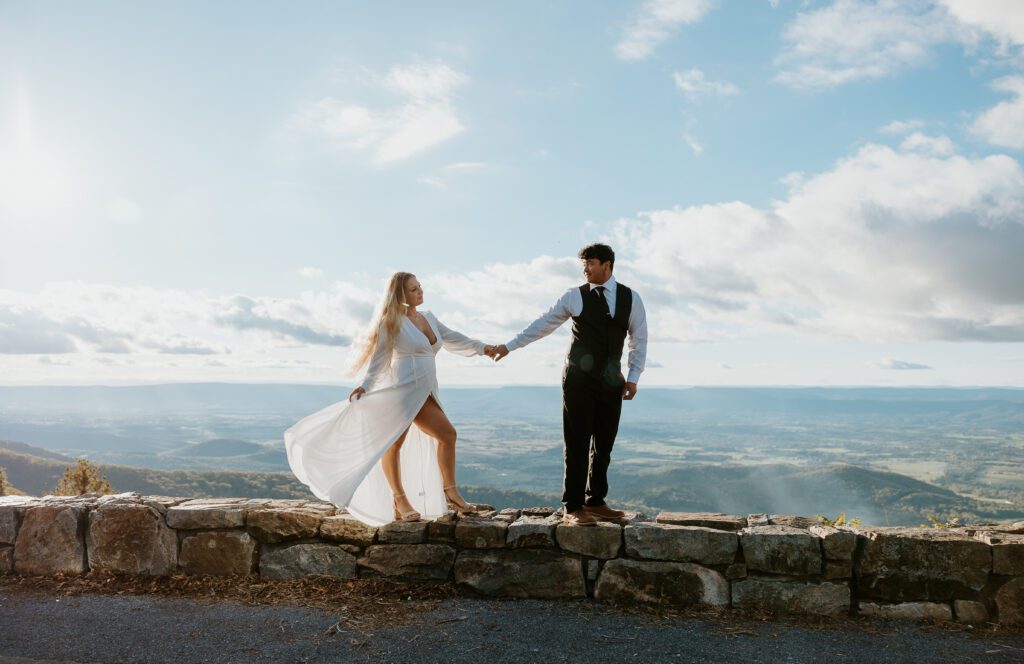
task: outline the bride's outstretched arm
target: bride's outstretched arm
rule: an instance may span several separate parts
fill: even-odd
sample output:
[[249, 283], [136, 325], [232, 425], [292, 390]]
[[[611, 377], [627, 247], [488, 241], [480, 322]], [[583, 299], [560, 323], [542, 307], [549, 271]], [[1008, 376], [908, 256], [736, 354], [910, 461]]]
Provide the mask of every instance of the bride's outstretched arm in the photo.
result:
[[466, 356], [471, 356], [484, 354], [486, 346], [483, 342], [472, 339], [462, 334], [447, 327], [435, 317], [435, 321], [440, 334], [443, 346], [447, 351]]

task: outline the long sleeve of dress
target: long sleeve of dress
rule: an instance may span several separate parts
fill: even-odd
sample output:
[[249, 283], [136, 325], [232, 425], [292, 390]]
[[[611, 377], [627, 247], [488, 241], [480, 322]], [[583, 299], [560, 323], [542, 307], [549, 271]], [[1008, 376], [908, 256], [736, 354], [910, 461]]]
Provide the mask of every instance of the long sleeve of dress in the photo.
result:
[[385, 371], [392, 352], [392, 345], [389, 341], [390, 336], [382, 326], [379, 335], [377, 344], [374, 352], [369, 362], [365, 377], [360, 386], [366, 391], [370, 391], [379, 380]]
[[440, 333], [443, 346], [447, 351], [461, 355], [468, 356], [483, 355], [486, 343], [472, 339], [462, 334], [447, 327], [434, 316], [434, 320]]

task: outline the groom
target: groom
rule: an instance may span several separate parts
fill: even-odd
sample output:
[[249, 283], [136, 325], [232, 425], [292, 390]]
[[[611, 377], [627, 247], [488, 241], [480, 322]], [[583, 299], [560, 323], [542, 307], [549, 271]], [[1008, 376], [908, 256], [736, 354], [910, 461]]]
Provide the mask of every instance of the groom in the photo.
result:
[[[637, 381], [646, 364], [647, 328], [644, 308], [638, 293], [615, 281], [613, 270], [615, 257], [612, 248], [604, 244], [591, 244], [579, 251], [587, 283], [567, 291], [549, 310], [508, 343], [497, 347], [492, 357], [498, 361], [510, 352], [550, 334], [567, 320], [572, 319], [572, 339], [562, 377], [563, 401], [564, 472], [563, 484], [564, 523], [590, 527], [603, 519], [615, 520], [624, 517], [624, 512], [609, 508], [604, 501], [608, 491], [607, 470], [621, 414], [622, 400], [632, 400], [637, 392]], [[627, 333], [629, 337], [628, 378], [622, 376], [621, 361]]]

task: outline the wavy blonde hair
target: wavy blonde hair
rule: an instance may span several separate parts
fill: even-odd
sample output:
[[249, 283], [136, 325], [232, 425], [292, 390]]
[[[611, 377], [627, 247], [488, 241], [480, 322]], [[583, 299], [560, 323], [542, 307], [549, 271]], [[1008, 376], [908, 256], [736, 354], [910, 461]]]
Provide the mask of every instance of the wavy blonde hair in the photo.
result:
[[[406, 315], [405, 308], [406, 303], [405, 292], [405, 287], [409, 279], [414, 277], [413, 273], [403, 272], [395, 272], [390, 279], [378, 314], [360, 353], [349, 371], [350, 376], [356, 374], [364, 367], [375, 352], [379, 343], [388, 343], [388, 351], [393, 351], [398, 335], [401, 318]], [[382, 332], [386, 332], [386, 340], [381, 339]], [[390, 352], [388, 352], [388, 365], [390, 365]]]

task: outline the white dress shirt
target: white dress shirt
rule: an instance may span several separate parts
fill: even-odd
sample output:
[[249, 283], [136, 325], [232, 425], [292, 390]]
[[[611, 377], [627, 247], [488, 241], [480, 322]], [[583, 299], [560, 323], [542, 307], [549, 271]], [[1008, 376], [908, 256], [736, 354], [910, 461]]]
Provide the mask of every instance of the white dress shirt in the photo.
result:
[[[512, 340], [505, 344], [510, 352], [544, 337], [553, 332], [571, 317], [579, 316], [583, 309], [583, 298], [579, 288], [575, 287], [567, 290], [557, 302], [543, 315], [532, 323]], [[628, 382], [636, 383], [645, 366], [647, 347], [647, 326], [645, 310], [639, 294], [633, 289], [632, 305], [628, 323]], [[588, 284], [591, 290], [599, 286], [605, 286], [604, 296], [608, 304], [610, 314], [614, 317], [616, 309], [617, 284], [613, 275], [603, 284]]]

